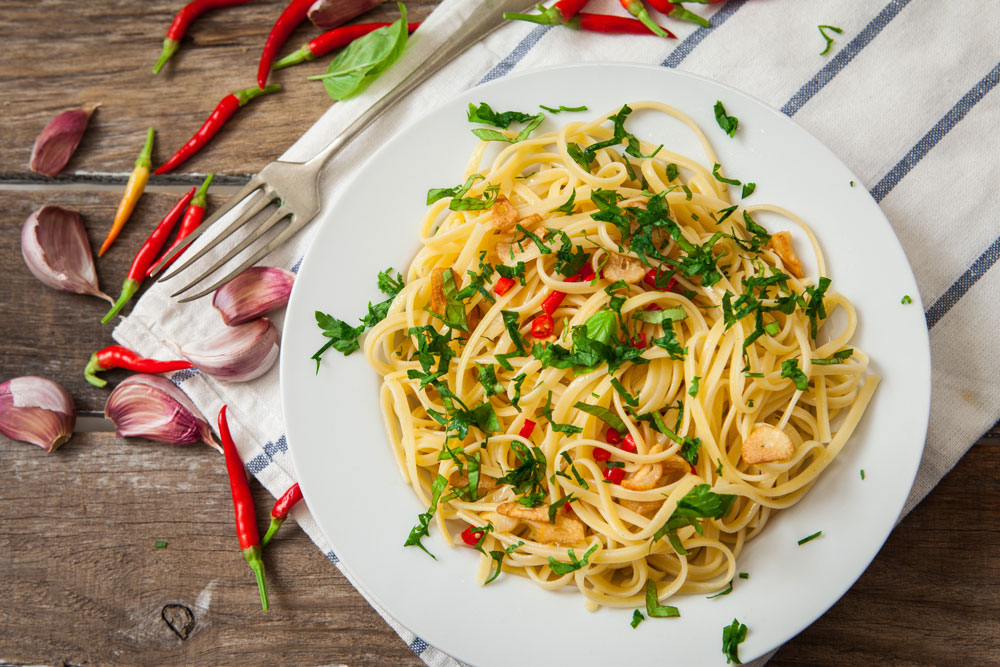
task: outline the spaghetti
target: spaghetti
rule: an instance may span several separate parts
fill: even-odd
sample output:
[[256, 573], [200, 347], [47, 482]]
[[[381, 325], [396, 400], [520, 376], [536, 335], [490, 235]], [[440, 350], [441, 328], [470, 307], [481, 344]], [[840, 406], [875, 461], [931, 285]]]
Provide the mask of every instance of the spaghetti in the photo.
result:
[[[657, 602], [679, 593], [716, 593], [733, 580], [740, 550], [764, 528], [773, 512], [796, 504], [848, 441], [878, 384], [862, 351], [848, 346], [857, 325], [855, 309], [822, 278], [806, 277], [787, 231], [770, 233], [752, 217], [761, 212], [780, 215], [810, 238], [817, 274], [827, 273], [820, 247], [805, 222], [777, 206], [734, 206], [709, 142], [693, 120], [665, 104], [642, 101], [591, 122], [571, 122], [556, 132], [518, 139], [485, 164], [488, 141], [481, 142], [469, 161], [464, 186], [433, 192], [421, 229], [421, 248], [405, 273], [406, 285], [364, 342], [365, 353], [383, 380], [379, 399], [399, 471], [428, 508], [406, 544], [416, 544], [435, 524], [449, 544], [463, 527], [462, 539], [482, 552], [480, 579], [488, 582], [502, 572], [525, 576], [547, 590], [575, 585], [593, 607], [639, 607], [650, 590]], [[709, 165], [640, 140], [624, 128], [630, 112], [668, 114], [686, 124], [701, 142]], [[844, 311], [839, 331], [823, 325], [834, 308]]]

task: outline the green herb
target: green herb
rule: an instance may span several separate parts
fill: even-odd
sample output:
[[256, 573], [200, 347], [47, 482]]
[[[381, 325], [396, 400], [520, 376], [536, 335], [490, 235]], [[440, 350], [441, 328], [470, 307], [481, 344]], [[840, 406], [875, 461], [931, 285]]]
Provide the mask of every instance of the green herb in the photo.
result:
[[682, 348], [680, 343], [676, 338], [673, 327], [664, 329], [664, 337], [653, 339], [652, 344], [667, 351], [669, 358], [679, 360], [684, 360], [687, 352], [687, 347]]
[[442, 493], [449, 481], [442, 475], [438, 474], [435, 479], [432, 485], [432, 500], [427, 512], [418, 515], [418, 522], [413, 528], [403, 546], [411, 546], [416, 545], [426, 553], [436, 560], [436, 557], [428, 551], [421, 541], [422, 538], [429, 536], [429, 525], [437, 508], [438, 503]]
[[475, 408], [471, 409], [455, 395], [445, 383], [438, 380], [431, 383], [439, 392], [442, 403], [446, 409], [447, 416], [435, 410], [427, 410], [430, 417], [446, 428], [446, 432], [454, 431], [455, 435], [447, 437], [462, 441], [467, 437], [469, 428], [473, 426], [488, 434], [499, 431], [499, 422], [491, 403], [485, 402]]
[[591, 316], [583, 326], [572, 327], [572, 349], [569, 350], [557, 344], [535, 344], [532, 349], [532, 355], [541, 361], [543, 368], [552, 367], [563, 369], [572, 368], [575, 374], [585, 374], [593, 371], [603, 363], [607, 363], [611, 373], [628, 361], [638, 364], [649, 362], [641, 358], [642, 351], [618, 340], [616, 314], [610, 310], [602, 310]]
[[901, 300], [901, 304], [906, 305], [911, 304], [912, 302], [912, 298], [908, 295], [904, 295]]
[[657, 617], [661, 618], [672, 617], [680, 617], [679, 611], [676, 607], [663, 605], [659, 605], [657, 588], [653, 580], [647, 579], [646, 586], [646, 610], [649, 617]]
[[609, 409], [604, 407], [587, 404], [583, 402], [576, 402], [573, 407], [599, 418], [609, 426], [620, 433], [624, 433], [628, 430], [625, 424], [614, 412]]
[[584, 150], [577, 144], [573, 142], [567, 142], [567, 152], [572, 159], [586, 171], [589, 171], [590, 166], [590, 162], [584, 153]]
[[747, 626], [734, 618], [732, 624], [723, 628], [722, 645], [722, 651], [727, 659], [727, 664], [731, 663], [742, 664], [738, 656], [738, 645], [744, 641], [748, 630]]
[[503, 384], [498, 381], [496, 375], [493, 365], [482, 366], [477, 364], [478, 370], [478, 380], [485, 391], [485, 396], [487, 397], [501, 393], [505, 391]]
[[832, 365], [841, 363], [853, 355], [853, 349], [849, 348], [846, 348], [833, 354], [831, 357], [823, 359], [815, 359], [811, 361], [812, 364], [817, 365]]
[[534, 115], [522, 112], [515, 111], [497, 112], [492, 109], [486, 102], [477, 105], [470, 103], [467, 114], [468, 122], [488, 124], [505, 129], [513, 122], [525, 123], [530, 122], [536, 117]]
[[633, 312], [633, 319], [639, 320], [647, 323], [660, 324], [667, 322], [684, 321], [687, 317], [687, 311], [681, 306], [659, 310], [647, 310]]
[[499, 264], [494, 267], [497, 273], [501, 276], [510, 279], [519, 279], [522, 286], [526, 285], [525, 276], [525, 264], [523, 261], [519, 261], [513, 266]]
[[690, 387], [687, 393], [691, 396], [697, 396], [699, 390], [699, 386], [700, 376], [693, 376]]
[[665, 174], [668, 182], [675, 180], [679, 174], [679, 170], [678, 166], [674, 163], [668, 163], [665, 169]]
[[461, 198], [465, 195], [476, 181], [485, 178], [479, 173], [471, 175], [464, 184], [450, 188], [436, 188], [428, 190], [426, 204], [429, 205], [445, 197]]
[[552, 429], [557, 432], [561, 432], [570, 435], [582, 432], [583, 428], [568, 424], [562, 424], [554, 422], [552, 416], [551, 400], [553, 391], [549, 390], [546, 403], [542, 410], [542, 414], [548, 421]]
[[548, 515], [550, 523], [555, 524], [555, 516], [559, 509], [565, 505], [573, 501], [578, 499], [572, 492], [550, 504], [548, 511]]
[[679, 455], [691, 465], [696, 466], [699, 459], [699, 453], [701, 442], [699, 438], [695, 438], [685, 437], [680, 450], [679, 451]]
[[781, 328], [778, 322], [770, 322], [764, 326], [764, 329], [767, 334], [773, 336], [777, 335], [780, 332]]
[[764, 373], [752, 372], [745, 372], [744, 375], [749, 378], [764, 378], [765, 374]]
[[588, 564], [590, 555], [598, 548], [599, 544], [595, 544], [584, 553], [583, 559], [577, 560], [574, 549], [568, 549], [568, 555], [570, 559], [570, 563], [565, 563], [555, 560], [552, 556], [548, 557], [549, 566], [552, 571], [559, 575], [563, 575], [580, 569]]
[[682, 186], [681, 187], [686, 196], [686, 200], [689, 201], [692, 199], [693, 195], [692, 191], [690, 189], [686, 184], [682, 184]]
[[588, 106], [568, 107], [561, 105], [557, 108], [550, 107], [543, 105], [539, 105], [540, 108], [544, 110], [554, 114], [562, 112], [579, 112], [588, 110]]
[[802, 545], [819, 537], [822, 535], [822, 531], [817, 531], [817, 532], [799, 540], [798, 540], [797, 544]]
[[584, 249], [580, 246], [574, 246], [569, 236], [564, 231], [547, 228], [548, 234], [547, 239], [559, 238], [561, 243], [559, 248], [556, 253], [556, 260], [554, 268], [563, 275], [569, 277], [574, 275], [579, 272], [590, 258]]
[[482, 199], [475, 197], [460, 197], [453, 198], [449, 204], [449, 209], [454, 211], [467, 210], [487, 210], [491, 208], [496, 201], [499, 193], [499, 185], [489, 185], [484, 190], [484, 196]]
[[726, 111], [721, 101], [717, 100], [714, 106], [715, 117], [718, 124], [721, 129], [732, 138], [734, 136], [739, 124], [738, 118], [727, 115]]
[[645, 618], [641, 612], [637, 609], [635, 609], [630, 624], [633, 629], [637, 628], [637, 627]]
[[[451, 332], [447, 334], [440, 334], [432, 326], [427, 325], [420, 327], [409, 328], [408, 333], [415, 338], [417, 349], [415, 357], [420, 363], [422, 370], [410, 369], [407, 374], [409, 379], [421, 379], [421, 389], [447, 373], [451, 359], [455, 354], [450, 345], [452, 339]], [[437, 359], [437, 369], [433, 367]]]
[[638, 407], [638, 397], [629, 393], [618, 379], [614, 377], [610, 377], [610, 382], [615, 390], [622, 398], [628, 406], [634, 407]]
[[455, 272], [449, 269], [441, 273], [442, 285], [446, 303], [443, 315], [429, 309], [425, 308], [427, 312], [439, 319], [446, 325], [453, 329], [464, 332], [469, 332], [465, 305], [455, 281]]
[[749, 399], [747, 402], [747, 407], [752, 408], [754, 407], [754, 401], [753, 399]]
[[394, 63], [401, 55], [407, 42], [408, 30], [405, 5], [399, 2], [400, 19], [392, 24], [378, 29], [353, 41], [331, 61], [325, 73], [321, 75], [307, 77], [311, 80], [322, 80], [330, 98], [334, 100], [343, 100], [358, 94], [370, 85], [377, 77]]
[[520, 133], [513, 138], [504, 133], [494, 130], [479, 128], [472, 130], [472, 133], [483, 140], [490, 141], [502, 141], [510, 143], [517, 143], [527, 139], [530, 135], [541, 123], [545, 118], [544, 114], [539, 113], [535, 116], [531, 117], [531, 121], [522, 129]]
[[519, 330], [518, 322], [519, 314], [514, 311], [501, 311], [502, 319], [506, 330], [517, 352], [522, 355], [526, 355], [527, 351], [525, 345], [525, 341]]
[[733, 580], [731, 579], [728, 583], [727, 587], [723, 590], [717, 593], [707, 597], [707, 599], [711, 599], [730, 594], [733, 590]]
[[163, 540], [157, 540], [155, 543], [155, 548], [160, 548], [160, 549], [168, 547], [167, 546], [168, 542]]
[[550, 211], [551, 212], [561, 212], [566, 215], [570, 215], [574, 212], [576, 191], [574, 188], [566, 202]]
[[862, 469], [860, 471], [860, 476], [862, 480], [865, 480], [865, 471], [866, 470]]
[[834, 42], [834, 38], [827, 34], [826, 30], [830, 30], [837, 34], [841, 34], [844, 32], [841, 28], [829, 25], [819, 25], [818, 30], [826, 41], [826, 45], [823, 51], [821, 51], [820, 55], [826, 55], [830, 50]]
[[789, 359], [782, 362], [781, 373], [781, 377], [791, 379], [798, 390], [803, 391], [808, 390], [809, 382], [809, 377], [798, 367], [798, 359]]
[[765, 228], [754, 221], [747, 211], [743, 211], [744, 224], [747, 230], [753, 235], [749, 245], [749, 249], [754, 252], [759, 252], [760, 248], [766, 244], [770, 239], [770, 235]]
[[810, 321], [810, 334], [813, 339], [816, 337], [818, 328], [818, 320], [825, 319], [827, 315], [823, 301], [826, 291], [832, 281], [826, 277], [821, 277], [816, 287], [807, 287], [805, 293], [809, 297], [806, 305], [804, 311]]
[[749, 574], [746, 572], [740, 572], [738, 576], [742, 579], [749, 579]]
[[653, 535], [654, 542], [667, 535], [673, 547], [679, 554], [683, 555], [687, 553], [677, 536], [677, 530], [686, 526], [693, 526], [699, 534], [704, 534], [700, 522], [696, 519], [705, 518], [718, 519], [724, 517], [729, 511], [737, 495], [713, 493], [709, 484], [701, 484], [696, 486], [678, 501], [676, 508], [669, 518]]
[[571, 471], [576, 481], [583, 489], [588, 490], [589, 486], [579, 473], [567, 451], [562, 451], [561, 455], [570, 466]]
[[723, 214], [718, 220], [716, 224], [720, 224], [726, 220], [730, 215], [737, 210], [738, 206], [735, 205], [730, 207], [723, 209], [717, 212]]
[[519, 412], [522, 411], [519, 405], [519, 402], [521, 397], [522, 385], [526, 378], [525, 373], [520, 373], [514, 377], [513, 381], [515, 392], [510, 404]]
[[717, 163], [714, 163], [712, 174], [717, 181], [727, 184], [731, 185], [738, 186], [742, 185], [741, 181], [734, 179], [730, 179], [723, 177], [719, 172], [720, 167], [721, 169], [721, 164]]
[[529, 238], [538, 248], [541, 254], [551, 254], [552, 250], [536, 235], [525, 228], [518, 223], [515, 227], [516, 230], [524, 234], [524, 237], [515, 241], [518, 244]]
[[534, 507], [541, 503], [545, 495], [545, 490], [544, 486], [546, 466], [546, 458], [543, 452], [536, 446], [529, 448], [518, 441], [513, 440], [510, 444], [521, 463], [516, 467], [497, 479], [498, 484], [510, 484], [516, 494], [527, 494], [522, 498], [517, 501], [528, 507]]
[[743, 184], [741, 198], [745, 198], [751, 195], [755, 191], [756, 187], [756, 183], [752, 182], [747, 183]]

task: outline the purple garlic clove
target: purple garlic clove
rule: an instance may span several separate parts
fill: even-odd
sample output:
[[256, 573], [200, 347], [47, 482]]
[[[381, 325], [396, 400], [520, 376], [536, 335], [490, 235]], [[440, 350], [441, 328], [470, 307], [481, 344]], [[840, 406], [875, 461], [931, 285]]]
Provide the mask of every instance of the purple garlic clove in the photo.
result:
[[73, 432], [76, 414], [74, 402], [68, 392], [58, 384], [45, 378], [34, 376], [28, 376], [12, 379], [0, 384], [0, 432], [12, 439], [32, 443], [50, 453], [69, 440]]
[[326, 30], [334, 28], [366, 12], [385, 1], [381, 0], [316, 0], [308, 10], [308, 18], [316, 27]]
[[221, 451], [208, 423], [194, 404], [175, 384], [160, 376], [145, 374], [137, 374], [129, 377], [116, 386], [108, 398], [105, 407], [105, 416], [115, 424], [117, 435], [121, 437], [140, 437], [173, 445], [186, 445], [201, 441]]
[[98, 296], [113, 304], [114, 300], [99, 288], [90, 244], [79, 213], [56, 206], [46, 205], [32, 213], [23, 224], [21, 236], [21, 250], [25, 263], [33, 275], [46, 285], [62, 291]]
[[213, 338], [181, 347], [181, 354], [190, 361], [202, 372], [216, 379], [232, 382], [247, 381], [258, 377], [268, 371], [277, 359], [279, 351], [279, 337], [277, 329], [269, 319], [262, 318], [243, 324], [226, 328]]
[[35, 141], [30, 160], [30, 170], [53, 177], [59, 174], [69, 161], [81, 140], [93, 112], [99, 104], [87, 107], [64, 111], [53, 118], [45, 127]]
[[251, 267], [217, 289], [213, 299], [213, 305], [220, 313], [226, 325], [233, 326], [254, 320], [269, 312], [283, 307], [287, 304], [296, 275], [286, 270], [273, 267]]

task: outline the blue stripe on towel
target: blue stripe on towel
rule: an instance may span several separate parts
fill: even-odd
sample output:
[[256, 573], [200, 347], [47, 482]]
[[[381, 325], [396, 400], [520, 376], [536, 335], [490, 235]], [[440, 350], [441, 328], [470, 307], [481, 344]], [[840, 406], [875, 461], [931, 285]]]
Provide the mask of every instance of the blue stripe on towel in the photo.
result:
[[997, 238], [975, 261], [969, 269], [945, 291], [925, 313], [928, 329], [932, 329], [940, 320], [996, 262], [1000, 255], [1000, 238]]
[[428, 647], [427, 642], [422, 639], [417, 637], [409, 644], [410, 648], [418, 655], [422, 654]]
[[266, 443], [263, 448], [266, 455], [273, 460], [277, 454], [286, 452], [288, 451], [286, 435], [282, 434], [276, 441], [272, 442], [270, 441]]
[[799, 110], [830, 81], [888, 25], [911, 0], [892, 0], [842, 49], [808, 82], [781, 108], [782, 112], [789, 116], [793, 116]]
[[531, 30], [529, 34], [519, 42], [511, 52], [488, 72], [481, 79], [476, 85], [497, 79], [509, 73], [527, 54], [553, 26], [539, 25]]

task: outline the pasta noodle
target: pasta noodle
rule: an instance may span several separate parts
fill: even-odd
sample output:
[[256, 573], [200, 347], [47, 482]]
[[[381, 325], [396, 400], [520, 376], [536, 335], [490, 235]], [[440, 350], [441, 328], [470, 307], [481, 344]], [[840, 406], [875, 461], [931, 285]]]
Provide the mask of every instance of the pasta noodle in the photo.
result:
[[[365, 353], [382, 379], [380, 402], [399, 472], [429, 509], [407, 544], [414, 544], [434, 525], [451, 545], [460, 529], [481, 551], [481, 580], [502, 572], [526, 577], [547, 590], [575, 585], [590, 606], [639, 607], [651, 581], [658, 601], [676, 594], [717, 592], [735, 577], [740, 551], [764, 528], [773, 512], [796, 504], [849, 440], [878, 382], [863, 351], [849, 346], [857, 324], [855, 309], [822, 278], [805, 277], [788, 235], [757, 225], [753, 215], [780, 216], [811, 239], [812, 267], [827, 273], [820, 246], [804, 221], [779, 207], [733, 205], [709, 142], [697, 125], [682, 113], [659, 102], [639, 102], [603, 116], [509, 144], [487, 160], [488, 141], [481, 142], [469, 161], [465, 186], [435, 195], [420, 228], [421, 248], [405, 273], [406, 285], [364, 342]], [[702, 143], [708, 164], [637, 139], [624, 128], [629, 112], [665, 113], [685, 123]], [[837, 332], [827, 315], [841, 309]]]

